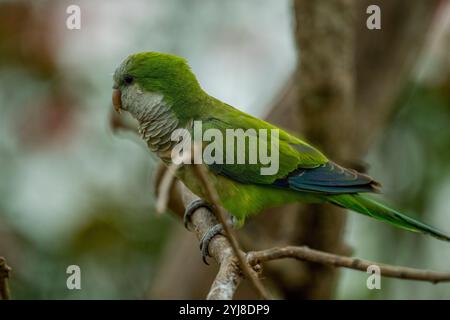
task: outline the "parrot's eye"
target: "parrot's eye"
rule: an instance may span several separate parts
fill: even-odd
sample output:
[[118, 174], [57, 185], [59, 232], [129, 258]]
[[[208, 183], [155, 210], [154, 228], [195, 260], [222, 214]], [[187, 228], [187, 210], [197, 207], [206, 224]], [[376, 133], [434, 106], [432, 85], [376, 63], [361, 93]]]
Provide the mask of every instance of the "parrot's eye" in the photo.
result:
[[129, 75], [125, 75], [124, 78], [124, 83], [126, 84], [130, 84], [132, 83], [134, 79], [133, 77]]

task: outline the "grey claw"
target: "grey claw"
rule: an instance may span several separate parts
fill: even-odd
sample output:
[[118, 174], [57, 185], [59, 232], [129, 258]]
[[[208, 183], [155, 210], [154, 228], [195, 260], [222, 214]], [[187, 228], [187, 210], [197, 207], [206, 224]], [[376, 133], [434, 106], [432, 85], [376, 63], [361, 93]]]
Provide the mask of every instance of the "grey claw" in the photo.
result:
[[206, 258], [210, 256], [209, 249], [209, 244], [212, 239], [217, 235], [219, 234], [223, 234], [223, 227], [221, 224], [217, 224], [212, 227], [205, 233], [200, 241], [200, 249], [202, 253], [202, 257], [203, 261], [206, 265], [209, 265]]
[[189, 230], [188, 226], [190, 222], [192, 214], [199, 208], [202, 207], [206, 208], [211, 210], [211, 205], [210, 205], [203, 200], [202, 199], [199, 199], [192, 201], [186, 208], [184, 213], [183, 220], [185, 228]]

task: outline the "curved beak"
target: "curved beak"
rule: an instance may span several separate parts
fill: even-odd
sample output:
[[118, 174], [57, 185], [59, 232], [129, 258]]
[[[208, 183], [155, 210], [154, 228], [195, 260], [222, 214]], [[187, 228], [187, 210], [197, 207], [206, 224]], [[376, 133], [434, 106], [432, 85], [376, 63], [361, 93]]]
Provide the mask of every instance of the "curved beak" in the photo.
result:
[[112, 102], [115, 110], [116, 110], [120, 115], [122, 107], [121, 96], [121, 91], [118, 89], [113, 89], [112, 96]]

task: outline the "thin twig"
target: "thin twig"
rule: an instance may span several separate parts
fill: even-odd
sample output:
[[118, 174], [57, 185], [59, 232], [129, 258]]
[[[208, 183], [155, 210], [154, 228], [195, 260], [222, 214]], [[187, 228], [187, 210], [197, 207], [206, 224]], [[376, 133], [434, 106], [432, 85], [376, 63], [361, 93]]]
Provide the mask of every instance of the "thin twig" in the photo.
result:
[[11, 268], [6, 264], [6, 262], [5, 258], [1, 257], [0, 258], [0, 300], [10, 300], [11, 298], [8, 282], [8, 278], [10, 277]]
[[251, 265], [279, 259], [288, 258], [328, 265], [336, 267], [342, 267], [366, 272], [369, 266], [374, 265], [379, 266], [381, 275], [387, 277], [395, 278], [430, 282], [434, 283], [450, 281], [450, 272], [438, 272], [421, 269], [390, 265], [377, 262], [360, 259], [359, 258], [349, 257], [328, 253], [322, 251], [311, 249], [305, 246], [301, 247], [291, 246], [280, 248], [273, 248], [265, 250], [248, 253], [247, 257], [248, 261]]
[[214, 187], [212, 186], [207, 177], [206, 168], [201, 165], [193, 165], [194, 171], [205, 189], [208, 200], [213, 206], [213, 212], [222, 225], [229, 240], [232, 248], [239, 262], [241, 269], [247, 278], [251, 282], [255, 289], [263, 299], [270, 299], [269, 295], [260, 281], [255, 274], [255, 273], [248, 264], [247, 260], [243, 252], [240, 250], [239, 245], [234, 235], [225, 218], [227, 214], [221, 205], [220, 199]]
[[159, 195], [156, 202], [156, 211], [159, 215], [166, 211], [169, 200], [170, 195], [170, 191], [173, 185], [175, 180], [175, 176], [174, 174], [177, 168], [176, 164], [171, 166], [167, 167], [161, 180], [159, 186]]

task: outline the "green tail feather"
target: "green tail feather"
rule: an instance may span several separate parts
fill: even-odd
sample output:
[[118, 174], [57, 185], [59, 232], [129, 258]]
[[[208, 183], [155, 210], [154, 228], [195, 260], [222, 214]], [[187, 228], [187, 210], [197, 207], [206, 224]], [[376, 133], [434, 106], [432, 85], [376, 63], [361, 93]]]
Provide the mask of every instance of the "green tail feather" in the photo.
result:
[[414, 232], [418, 232], [428, 234], [441, 240], [450, 241], [450, 236], [439, 230], [433, 227], [414, 219], [373, 200], [361, 195], [353, 194], [344, 194], [342, 195], [332, 195], [327, 197], [328, 201], [340, 206], [374, 218], [379, 220], [384, 221], [401, 228]]

